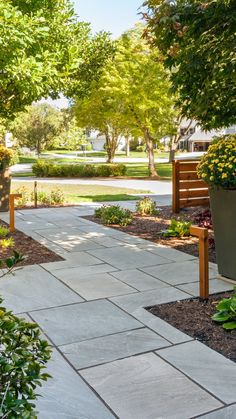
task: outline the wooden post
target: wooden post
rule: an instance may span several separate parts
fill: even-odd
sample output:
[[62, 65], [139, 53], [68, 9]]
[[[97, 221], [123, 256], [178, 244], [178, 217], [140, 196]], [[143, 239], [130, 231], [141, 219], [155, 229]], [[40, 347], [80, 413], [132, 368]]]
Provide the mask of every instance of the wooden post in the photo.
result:
[[179, 162], [178, 160], [174, 160], [172, 163], [172, 205], [172, 209], [174, 213], [179, 213], [180, 209], [179, 200]]
[[38, 196], [37, 191], [37, 181], [35, 181], [34, 184], [34, 205], [36, 209], [37, 207], [37, 200]]
[[200, 298], [205, 300], [209, 298], [209, 266], [208, 243], [208, 229], [195, 226], [190, 227], [190, 234], [199, 238], [199, 274], [200, 284], [199, 282], [200, 290]]
[[14, 207], [14, 203], [15, 199], [21, 198], [22, 196], [22, 194], [10, 194], [9, 197], [9, 214], [10, 220], [9, 224], [10, 228], [10, 232], [14, 232], [15, 230], [15, 218]]

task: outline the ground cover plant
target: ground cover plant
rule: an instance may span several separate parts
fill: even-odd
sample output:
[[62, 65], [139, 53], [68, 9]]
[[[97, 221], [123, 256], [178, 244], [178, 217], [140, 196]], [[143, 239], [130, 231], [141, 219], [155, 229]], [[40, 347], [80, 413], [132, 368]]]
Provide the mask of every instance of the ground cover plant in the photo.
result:
[[236, 335], [236, 330], [225, 330], [220, 324], [213, 320], [217, 307], [221, 302], [221, 300], [230, 300], [234, 299], [232, 292], [227, 292], [223, 293], [211, 295], [207, 301], [202, 301], [198, 298], [193, 298], [186, 300], [178, 301], [170, 303], [158, 305], [147, 308], [148, 311], [166, 321], [183, 332], [196, 339], [227, 357], [236, 363], [236, 347], [235, 343]]
[[[51, 356], [51, 350], [47, 341], [41, 339], [41, 333], [37, 325], [29, 322], [16, 316], [1, 305], [3, 301], [0, 297], [0, 417], [12, 419], [17, 418], [37, 418], [36, 414], [34, 401], [37, 399], [36, 387], [41, 386], [43, 381], [47, 381], [50, 376], [44, 371]], [[12, 256], [6, 259], [0, 261], [0, 268], [5, 270], [0, 275], [0, 282], [2, 277], [13, 272], [14, 268], [23, 260], [23, 256], [15, 251]]]
[[149, 197], [144, 197], [144, 198], [139, 200], [136, 205], [136, 210], [141, 216], [148, 215], [157, 215], [159, 212], [156, 202], [154, 201]]
[[102, 207], [95, 210], [95, 217], [99, 218], [103, 224], [107, 225], [116, 224], [122, 226], [126, 226], [132, 223], [133, 216], [131, 212], [131, 211], [122, 208], [118, 205], [113, 205], [111, 206], [102, 206]]
[[174, 218], [172, 218], [170, 222], [170, 226], [164, 231], [162, 233], [164, 237], [181, 237], [190, 236], [190, 228], [192, 224], [192, 222], [190, 221], [178, 220]]
[[234, 289], [234, 293], [232, 294], [230, 298], [225, 298], [220, 301], [217, 305], [216, 307], [217, 313], [215, 313], [212, 317], [213, 320], [223, 325], [223, 328], [227, 330], [231, 330], [236, 329], [236, 286]]

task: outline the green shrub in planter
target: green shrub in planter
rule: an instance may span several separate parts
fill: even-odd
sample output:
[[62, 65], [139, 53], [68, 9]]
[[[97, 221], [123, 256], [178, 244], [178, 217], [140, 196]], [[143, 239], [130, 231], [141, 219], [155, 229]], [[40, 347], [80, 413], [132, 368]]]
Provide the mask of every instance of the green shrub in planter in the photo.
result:
[[149, 197], [144, 197], [144, 198], [139, 200], [136, 204], [136, 210], [139, 214], [143, 216], [146, 215], [157, 215], [159, 212], [156, 202], [154, 201]]
[[126, 226], [132, 223], [133, 217], [132, 213], [129, 210], [121, 208], [119, 205], [107, 206], [106, 207], [105, 205], [95, 211], [95, 217], [100, 218], [103, 224], [107, 225], [116, 224], [122, 226]]
[[236, 143], [236, 135], [227, 135], [216, 139], [209, 148], [207, 153], [203, 157], [198, 167], [198, 174], [203, 180], [209, 184], [210, 200], [216, 248], [217, 261], [219, 273], [236, 281], [236, 260], [235, 255], [236, 241], [236, 237], [235, 233], [236, 229]]

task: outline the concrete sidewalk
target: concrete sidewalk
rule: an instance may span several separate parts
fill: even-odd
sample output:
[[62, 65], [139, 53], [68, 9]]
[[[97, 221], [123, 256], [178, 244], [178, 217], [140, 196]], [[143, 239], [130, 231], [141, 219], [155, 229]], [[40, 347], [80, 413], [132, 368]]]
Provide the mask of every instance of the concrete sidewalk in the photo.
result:
[[[65, 261], [25, 267], [16, 272], [14, 276], [2, 279], [0, 283], [0, 292], [7, 307], [33, 321], [37, 322], [53, 347], [53, 359], [49, 365], [49, 373], [54, 377], [39, 390], [43, 397], [37, 401], [40, 419], [108, 419], [112, 418], [129, 419], [151, 419], [164, 418], [183, 419], [202, 417], [209, 419], [236, 418], [236, 365], [221, 355], [183, 333], [146, 311], [144, 307], [187, 298], [198, 294], [198, 260], [190, 255], [137, 238], [116, 230], [93, 223], [80, 217], [94, 212], [93, 206], [83, 205], [78, 207], [18, 211], [16, 217], [17, 227], [63, 257]], [[218, 279], [216, 265], [210, 264], [211, 293], [232, 289], [230, 285]], [[8, 220], [8, 214], [0, 214], [3, 219]]]

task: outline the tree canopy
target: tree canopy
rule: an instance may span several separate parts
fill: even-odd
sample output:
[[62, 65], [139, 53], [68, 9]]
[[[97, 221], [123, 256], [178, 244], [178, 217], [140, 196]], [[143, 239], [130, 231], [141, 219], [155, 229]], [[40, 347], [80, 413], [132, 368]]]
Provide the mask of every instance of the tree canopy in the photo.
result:
[[[168, 73], [158, 59], [159, 55], [157, 51], [151, 50], [141, 36], [143, 28], [139, 26], [134, 29], [127, 32], [119, 39], [117, 43], [115, 56], [108, 60], [100, 81], [94, 84], [93, 93], [83, 101], [77, 100], [77, 115], [79, 123], [89, 127], [97, 129], [106, 135], [112, 127], [112, 134], [133, 135], [144, 138], [153, 160], [153, 143], [158, 141], [162, 137], [173, 131], [173, 97], [170, 93], [170, 83], [168, 77]], [[156, 175], [155, 170], [154, 161], [152, 161], [149, 166], [151, 174]]]
[[206, 129], [219, 128], [223, 126], [228, 126], [236, 122], [236, 39], [235, 35], [236, 21], [236, 0], [178, 0], [174, 1], [164, 0], [146, 0], [147, 12], [143, 14], [148, 23], [147, 38], [151, 44], [158, 47], [162, 53], [164, 63], [171, 71], [171, 77], [174, 89], [178, 90], [179, 98], [179, 105], [185, 115], [189, 118], [193, 118], [201, 123], [202, 127]]
[[91, 35], [89, 25], [78, 21], [70, 0], [4, 0], [0, 5], [0, 116], [9, 118], [32, 102], [48, 96], [56, 98], [60, 91], [70, 97], [74, 95], [80, 96], [86, 94], [92, 80], [97, 79], [107, 57], [112, 51], [112, 44], [107, 34], [101, 33], [95, 36]]

